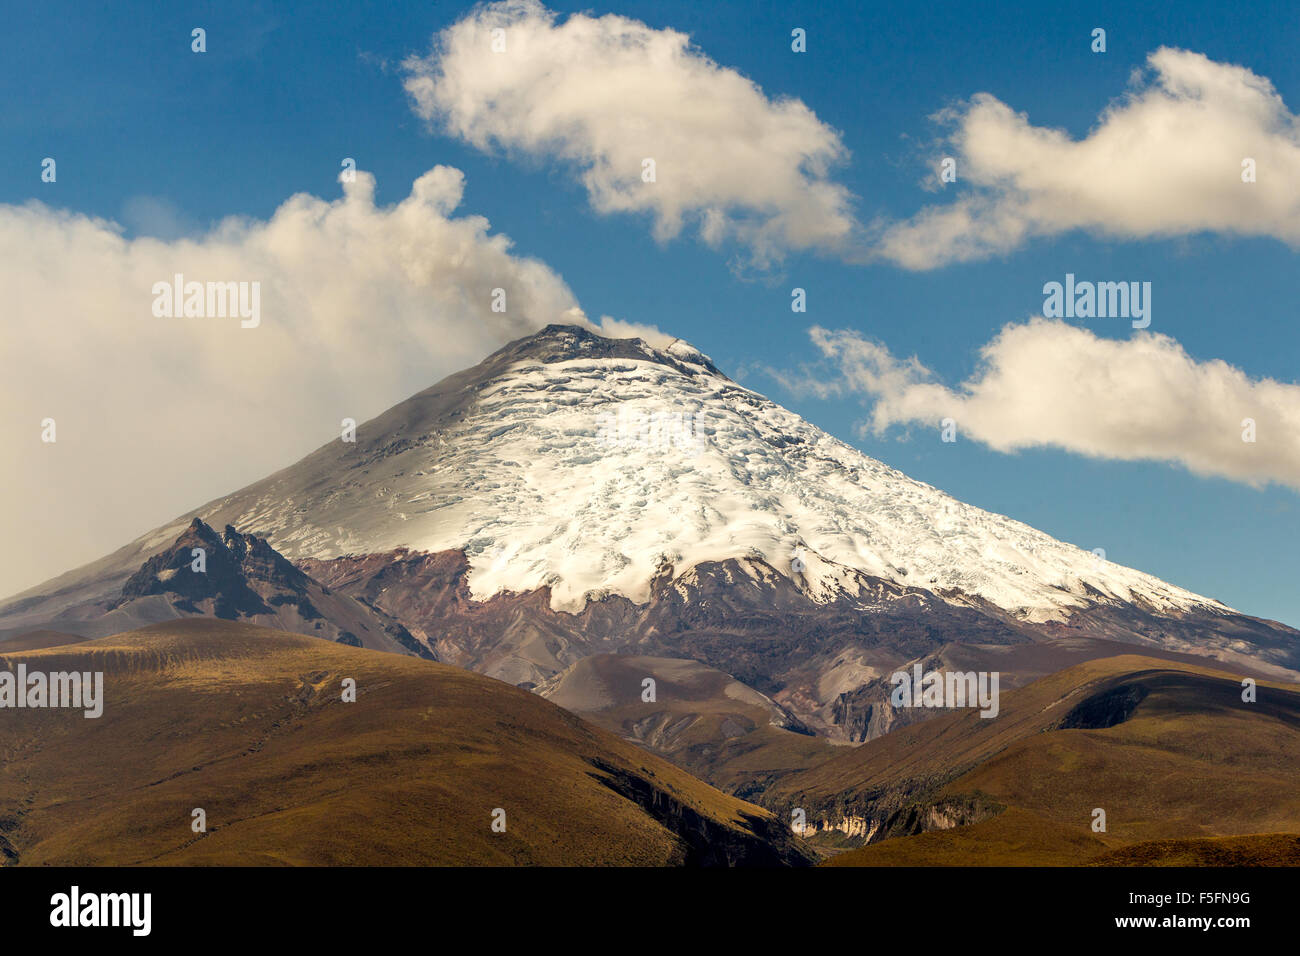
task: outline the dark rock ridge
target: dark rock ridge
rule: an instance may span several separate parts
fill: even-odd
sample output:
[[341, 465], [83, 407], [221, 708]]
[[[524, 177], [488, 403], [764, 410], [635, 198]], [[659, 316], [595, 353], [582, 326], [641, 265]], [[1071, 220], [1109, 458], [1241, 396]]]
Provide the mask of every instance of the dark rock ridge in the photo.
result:
[[[334, 592], [288, 561], [262, 538], [240, 532], [228, 525], [222, 535], [196, 517], [170, 546], [149, 558], [124, 584], [118, 597], [68, 608], [51, 622], [51, 629], [84, 637], [100, 637], [148, 624], [184, 617], [201, 616], [257, 624], [355, 646], [436, 659], [436, 654], [418, 639], [399, 621], [355, 598]], [[196, 564], [200, 548], [202, 564]]]
[[[198, 603], [211, 601], [212, 616], [230, 620], [275, 613], [250, 585], [250, 579], [263, 581], [275, 587], [281, 604], [295, 603], [305, 621], [321, 617], [304, 595], [308, 577], [274, 551], [263, 539], [241, 535], [229, 525], [221, 537], [197, 517], [171, 548], [150, 558], [124, 585], [121, 597], [109, 607], [110, 611], [135, 599], [155, 595], [169, 595], [178, 609], [200, 614]], [[201, 550], [204, 567], [200, 572], [193, 566]]]

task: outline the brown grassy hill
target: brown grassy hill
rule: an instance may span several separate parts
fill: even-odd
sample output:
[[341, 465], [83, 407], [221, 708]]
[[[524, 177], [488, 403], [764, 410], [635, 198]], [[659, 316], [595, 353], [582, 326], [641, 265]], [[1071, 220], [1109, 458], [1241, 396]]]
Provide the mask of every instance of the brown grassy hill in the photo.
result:
[[[536, 689], [549, 700], [626, 739], [642, 744], [698, 777], [727, 792], [749, 797], [760, 792], [782, 776], [814, 765], [833, 756], [839, 748], [803, 729], [797, 720], [769, 698], [722, 671], [692, 660], [630, 655], [597, 654], [581, 660]], [[655, 679], [655, 702], [642, 700], [644, 678]]]
[[1217, 867], [1274, 865], [1300, 866], [1300, 833], [1275, 833], [1243, 836], [1154, 841], [1130, 845], [1104, 854], [1089, 861], [1090, 866], [1213, 866]]
[[[991, 721], [965, 710], [904, 728], [779, 782], [765, 802], [784, 814], [793, 805], [808, 808], [810, 819], [860, 816], [873, 837], [868, 845], [835, 859], [838, 864], [880, 865], [1138, 863], [1209, 860], [1219, 851], [1282, 863], [1294, 858], [1294, 841], [1286, 835], [1300, 833], [1300, 687], [1261, 682], [1256, 703], [1242, 702], [1240, 678], [1204, 667], [1127, 655], [1079, 665], [1002, 695], [1002, 713]], [[1093, 808], [1106, 810], [1106, 832], [1091, 831]], [[1223, 837], [1252, 838], [1247, 843], [1205, 844]]]
[[[0, 669], [105, 671], [104, 716], [87, 720], [79, 710], [0, 710], [0, 848], [13, 863], [88, 865], [131, 864], [640, 864], [804, 862], [803, 851], [767, 812], [712, 789], [684, 772], [535, 696], [492, 679], [435, 663], [232, 622], [191, 618], [81, 644], [0, 656]], [[191, 832], [191, 810], [206, 810], [208, 833]], [[356, 680], [356, 703], [339, 699], [342, 679]], [[506, 810], [506, 833], [491, 832], [493, 809]]]
[[83, 642], [88, 639], [78, 635], [47, 629], [37, 630], [15, 634], [0, 640], [0, 654], [39, 649]]

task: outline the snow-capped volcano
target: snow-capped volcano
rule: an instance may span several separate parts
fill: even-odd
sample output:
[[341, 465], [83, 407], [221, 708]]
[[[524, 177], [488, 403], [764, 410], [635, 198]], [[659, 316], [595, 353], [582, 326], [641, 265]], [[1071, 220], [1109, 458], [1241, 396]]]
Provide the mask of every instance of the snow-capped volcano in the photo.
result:
[[815, 600], [862, 590], [858, 573], [963, 599], [973, 595], [1031, 621], [1060, 617], [1065, 610], [1097, 601], [1136, 603], [1157, 611], [1222, 605], [1063, 543], [1016, 521], [972, 507], [874, 460], [722, 374], [705, 355], [680, 341], [658, 350], [638, 339], [610, 340], [575, 326], [551, 326], [358, 427], [355, 444], [338, 440], [276, 476], [200, 510], [214, 521], [262, 533], [290, 560], [407, 549], [433, 552], [461, 548], [470, 560], [469, 585], [475, 599], [549, 586], [552, 608], [576, 612], [591, 596], [614, 592], [642, 604], [659, 569], [668, 563], [680, 570], [708, 561], [755, 556], [790, 576]]
[[1071, 610], [1098, 602], [1134, 604], [1157, 613], [1198, 608], [1227, 611], [1223, 605], [1058, 541], [1019, 522], [962, 503], [863, 454], [724, 375], [706, 356], [680, 340], [659, 350], [638, 339], [608, 339], [576, 326], [548, 326], [357, 427], [354, 442], [337, 439], [292, 467], [185, 516], [127, 548], [122, 569], [133, 572], [141, 556], [174, 539], [193, 517], [258, 533], [292, 561], [394, 551], [464, 551], [473, 598], [549, 587], [552, 608], [577, 612], [591, 597], [617, 593], [642, 604], [664, 566], [681, 572], [703, 562], [756, 557], [790, 578], [816, 601], [863, 596], [864, 576], [935, 592], [954, 604], [978, 597], [1026, 621], [1061, 620]]

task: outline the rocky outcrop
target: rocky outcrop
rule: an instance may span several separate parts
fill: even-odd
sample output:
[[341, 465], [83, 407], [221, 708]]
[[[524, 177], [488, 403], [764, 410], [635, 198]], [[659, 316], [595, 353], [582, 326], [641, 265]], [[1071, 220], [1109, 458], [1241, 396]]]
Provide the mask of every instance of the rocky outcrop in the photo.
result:
[[435, 653], [393, 617], [359, 599], [335, 592], [287, 560], [261, 537], [241, 533], [230, 525], [220, 534], [196, 517], [170, 546], [157, 552], [127, 579], [118, 596], [107, 602], [74, 607], [51, 623], [56, 629], [85, 637], [105, 636], [133, 627], [184, 617], [201, 616], [257, 624], [355, 646], [436, 659]]
[[681, 841], [681, 858], [673, 862], [688, 866], [717, 867], [756, 866], [806, 866], [813, 862], [814, 854], [798, 840], [789, 828], [770, 815], [745, 814], [740, 826], [726, 827], [704, 815], [646, 778], [597, 760], [592, 776], [617, 794], [637, 804]]

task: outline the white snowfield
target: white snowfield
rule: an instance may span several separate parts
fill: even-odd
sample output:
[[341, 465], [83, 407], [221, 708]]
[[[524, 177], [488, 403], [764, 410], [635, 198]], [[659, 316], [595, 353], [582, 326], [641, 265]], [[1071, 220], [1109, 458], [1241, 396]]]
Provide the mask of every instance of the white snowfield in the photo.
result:
[[1017, 521], [968, 506], [857, 451], [772, 402], [724, 377], [700, 352], [679, 341], [661, 352], [635, 339], [619, 358], [598, 355], [601, 339], [575, 327], [550, 327], [535, 338], [550, 336], [549, 364], [523, 350], [518, 361], [464, 386], [455, 411], [424, 420], [398, 406], [380, 420], [399, 414], [398, 436], [377, 434], [375, 422], [359, 427], [357, 444], [333, 443], [293, 467], [197, 512], [263, 535], [291, 559], [373, 553], [404, 547], [420, 551], [464, 549], [471, 563], [470, 585], [474, 598], [551, 586], [553, 608], [576, 611], [591, 597], [615, 591], [637, 602], [647, 601], [652, 576], [667, 561], [679, 575], [701, 562], [758, 556], [797, 582], [814, 600], [827, 601], [846, 594], [871, 607], [858, 572], [929, 590], [951, 590], [950, 602], [974, 594], [1027, 621], [1055, 620], [1096, 601], [1135, 602], [1161, 612], [1196, 608], [1227, 611], [1226, 606], [1058, 541]]

